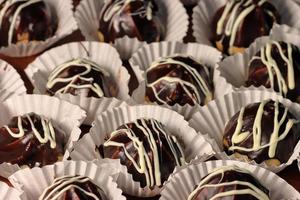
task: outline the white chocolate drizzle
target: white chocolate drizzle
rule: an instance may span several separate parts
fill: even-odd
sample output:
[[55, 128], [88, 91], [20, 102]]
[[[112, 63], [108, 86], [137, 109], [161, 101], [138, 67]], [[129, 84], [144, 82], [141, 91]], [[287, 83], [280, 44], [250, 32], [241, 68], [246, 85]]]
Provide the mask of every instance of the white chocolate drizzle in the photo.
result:
[[39, 200], [59, 200], [62, 196], [64, 193], [73, 188], [78, 190], [80, 191], [92, 199], [97, 200], [102, 200], [94, 194], [89, 191], [85, 190], [76, 184], [91, 182], [89, 181], [91, 181], [88, 177], [80, 176], [68, 175], [70, 176], [63, 176], [55, 179], [51, 185], [44, 190], [42, 194], [39, 198]]
[[[161, 133], [166, 140], [176, 162], [177, 167], [185, 164], [185, 159], [183, 151], [175, 136], [167, 134], [161, 124], [157, 121], [153, 119], [140, 119], [132, 123], [146, 136], [152, 155], [153, 163], [151, 161], [151, 155], [146, 152], [144, 144], [129, 126], [125, 124], [125, 128], [117, 130], [110, 134], [110, 138], [103, 144], [105, 148], [111, 146], [117, 147], [121, 147], [124, 151], [125, 155], [132, 163], [135, 168], [140, 174], [144, 174], [146, 179], [146, 185], [150, 187], [155, 186], [155, 185], [159, 186], [163, 184], [161, 178], [160, 165], [165, 163], [160, 163], [162, 158], [161, 157]], [[138, 161], [136, 161], [134, 157], [131, 156], [129, 152], [128, 152], [124, 143], [112, 141], [113, 137], [123, 133], [132, 141], [133, 146], [136, 150], [138, 155]], [[151, 123], [151, 127], [146, 123], [147, 121]], [[155, 137], [160, 142], [157, 144]]]
[[[145, 0], [114, 0], [110, 6], [110, 1], [104, 2], [107, 4], [103, 8], [100, 16], [103, 16], [103, 20], [104, 22], [108, 22], [110, 21], [108, 28], [110, 30], [113, 26], [113, 22], [114, 22], [116, 18], [120, 17], [120, 16], [124, 11], [130, 3], [137, 1], [144, 3]], [[129, 14], [133, 16], [138, 15], [144, 18], [145, 16], [148, 21], [149, 21], [152, 19], [153, 15], [152, 13], [153, 5], [151, 1], [149, 1], [146, 7], [144, 6], [143, 6], [134, 12], [130, 13]]]
[[[177, 57], [175, 56], [171, 56], [167, 57], [163, 57], [152, 63], [150, 67], [146, 70], [146, 74], [147, 73], [153, 69], [161, 65], [171, 64], [180, 65], [185, 71], [191, 75], [196, 82], [197, 85], [192, 84], [191, 82], [185, 81], [179, 78], [175, 77], [167, 76], [163, 76], [151, 83], [150, 84], [147, 80], [147, 85], [145, 86], [152, 88], [152, 90], [154, 94], [156, 99], [161, 103], [166, 104], [164, 100], [159, 97], [160, 92], [164, 90], [164, 88], [160, 88], [160, 91], [156, 91], [155, 86], [158, 82], [165, 81], [171, 83], [169, 84], [176, 83], [180, 84], [184, 91], [190, 98], [193, 102], [194, 104], [198, 104], [202, 102], [202, 101], [199, 89], [197, 88], [198, 86], [206, 99], [210, 100], [214, 97], [209, 87], [206, 82], [206, 81], [196, 69], [181, 61], [174, 59]], [[203, 64], [203, 68], [208, 77], [209, 77], [209, 72], [207, 68]], [[194, 92], [196, 96], [193, 95], [188, 88], [191, 88]], [[188, 58], [192, 59], [191, 57]]]
[[[222, 35], [223, 33], [223, 29], [225, 35], [223, 35], [220, 41], [222, 42], [226, 36], [229, 37], [229, 53], [232, 54], [232, 48], [234, 44], [238, 30], [241, 24], [244, 20], [256, 7], [257, 6], [262, 6], [268, 0], [259, 0], [257, 4], [258, 5], [253, 4], [253, 0], [229, 0], [226, 4], [223, 12], [218, 22], [217, 21], [217, 26], [216, 31], [217, 35]], [[274, 17], [272, 13], [270, 12], [266, 12], [270, 15]]]
[[269, 158], [274, 158], [276, 153], [277, 146], [280, 141], [286, 138], [294, 124], [296, 123], [296, 119], [288, 119], [283, 133], [280, 133], [280, 130], [287, 118], [288, 110], [286, 107], [281, 118], [279, 119], [279, 101], [274, 102], [274, 124], [273, 131], [271, 135], [268, 143], [263, 145], [261, 144], [262, 134], [262, 118], [264, 114], [264, 106], [270, 101], [262, 101], [259, 106], [254, 120], [252, 138], [253, 136], [253, 146], [250, 148], [243, 147], [236, 145], [248, 139], [251, 135], [250, 131], [241, 132], [243, 125], [243, 119], [244, 115], [245, 107], [240, 110], [235, 131], [231, 139], [232, 144], [229, 148], [230, 151], [239, 150], [246, 152], [256, 151], [269, 147], [268, 154]]
[[8, 0], [4, 1], [4, 4], [0, 12], [0, 27], [2, 26], [3, 20], [4, 17], [8, 9], [12, 6], [17, 3], [22, 3], [22, 4], [18, 6], [18, 7], [13, 14], [11, 19], [10, 24], [8, 35], [8, 45], [12, 45], [14, 30], [16, 23], [18, 23], [18, 17], [21, 11], [25, 8], [33, 4], [44, 1], [42, 0]]
[[[229, 186], [227, 187], [232, 187], [233, 189], [229, 191], [221, 191], [210, 198], [209, 200], [216, 200], [223, 197], [227, 197], [235, 195], [250, 195], [260, 200], [270, 200], [267, 194], [263, 191], [251, 183], [250, 182], [235, 180], [237, 181], [225, 182], [222, 183], [224, 176], [227, 171], [234, 171], [243, 173], [247, 174], [251, 174], [247, 170], [239, 168], [240, 167], [234, 166], [224, 166], [214, 170], [214, 171], [210, 173], [204, 178], [201, 181], [196, 188], [189, 196], [187, 200], [193, 200], [194, 198], [200, 190], [207, 188], [213, 188], [224, 187]], [[209, 184], [208, 182], [214, 178], [220, 176], [220, 178], [219, 183], [215, 184]], [[247, 187], [248, 188], [242, 189], [235, 189], [234, 185], [239, 185], [243, 187]]]
[[[254, 60], [261, 60], [261, 61], [266, 67], [268, 72], [270, 83], [272, 89], [275, 90], [275, 81], [277, 82], [278, 88], [280, 93], [284, 96], [286, 96], [288, 92], [288, 90], [293, 90], [295, 87], [295, 81], [294, 68], [293, 63], [292, 48], [291, 44], [287, 43], [286, 42], [287, 48], [287, 55], [284, 54], [284, 51], [282, 47], [279, 42], [273, 41], [271, 42], [266, 44], [266, 46], [262, 47], [260, 50], [260, 56], [254, 56], [250, 62], [250, 63]], [[285, 66], [278, 66], [278, 64], [274, 58], [272, 56], [272, 48], [274, 45], [277, 49], [282, 60], [286, 63], [287, 69], [287, 83], [285, 78], [282, 74], [280, 70], [280, 68]], [[276, 76], [276, 80], [274, 80], [274, 76]]]
[[[82, 58], [78, 58], [62, 64], [56, 67], [51, 73], [48, 79], [46, 86], [49, 90], [50, 89], [55, 85], [58, 83], [66, 83], [66, 85], [55, 92], [55, 94], [60, 93], [67, 93], [69, 89], [73, 88], [75, 89], [79, 89], [83, 91], [87, 90], [91, 90], [96, 93], [99, 97], [103, 97], [104, 93], [101, 87], [101, 86], [96, 83], [94, 83], [94, 81], [93, 77], [89, 77], [87, 78], [83, 76], [89, 73], [93, 70], [100, 72], [105, 76], [108, 77], [109, 73], [95, 63], [89, 60]], [[77, 75], [70, 77], [62, 78], [58, 78], [59, 74], [61, 73], [69, 68], [74, 67], [74, 66], [83, 67], [86, 69], [82, 72], [77, 74]], [[73, 84], [78, 80], [80, 80], [86, 82], [85, 84], [80, 84], [82, 85]]]
[[27, 119], [31, 126], [32, 131], [34, 135], [38, 140], [41, 144], [45, 144], [49, 142], [50, 142], [50, 147], [54, 149], [56, 146], [55, 131], [53, 126], [50, 120], [45, 118], [41, 116], [40, 118], [43, 130], [43, 133], [40, 133], [36, 128], [32, 119], [31, 118], [30, 114], [26, 114], [23, 116], [18, 116], [18, 128], [19, 132], [17, 133], [13, 132], [10, 127], [6, 126], [8, 125], [3, 126], [13, 138], [20, 138], [24, 136], [25, 135], [25, 131], [22, 122], [22, 117], [24, 117]]

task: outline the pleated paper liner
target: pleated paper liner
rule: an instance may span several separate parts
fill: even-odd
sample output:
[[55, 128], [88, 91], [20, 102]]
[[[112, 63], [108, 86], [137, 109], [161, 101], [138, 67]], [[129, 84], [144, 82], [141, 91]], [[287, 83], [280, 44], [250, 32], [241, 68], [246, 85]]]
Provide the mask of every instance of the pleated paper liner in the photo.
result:
[[26, 88], [23, 81], [17, 71], [9, 64], [4, 61], [0, 60], [0, 101], [3, 101], [8, 98], [12, 96], [17, 95], [26, 94]]
[[[166, 28], [166, 33], [163, 41], [182, 41], [186, 35], [188, 28], [188, 16], [185, 9], [180, 0], [155, 0], [160, 10], [158, 16], [162, 21]], [[78, 6], [75, 13], [75, 18], [77, 19], [78, 25], [82, 33], [87, 40], [99, 41], [98, 33], [100, 13], [105, 1], [103, 0], [82, 0]], [[136, 38], [130, 38], [125, 36], [125, 37], [117, 39], [114, 43], [121, 56], [122, 59], [129, 59], [133, 52], [134, 52], [141, 46], [145, 43], [140, 41]]]
[[58, 26], [54, 36], [44, 41], [30, 41], [27, 43], [23, 43], [8, 45], [10, 46], [0, 48], [0, 53], [6, 55], [13, 57], [23, 57], [37, 54], [45, 50], [49, 47], [73, 32], [78, 29], [77, 24], [73, 15], [72, 6], [72, 0], [44, 0], [46, 4], [50, 5], [50, 9], [57, 15], [58, 22]]
[[118, 90], [116, 98], [123, 99], [129, 99], [129, 93], [128, 84], [130, 77], [125, 67], [122, 66], [122, 62], [119, 55], [115, 49], [108, 44], [96, 42], [74, 42], [57, 47], [50, 50], [44, 53], [40, 56], [32, 63], [27, 67], [25, 71], [29, 78], [32, 82], [35, 88], [34, 93], [46, 94], [46, 86], [48, 78], [51, 73], [57, 66], [73, 59], [84, 58], [93, 61], [105, 70], [109, 72], [110, 75], [114, 81]]
[[[192, 21], [193, 25], [193, 34], [199, 44], [200, 43], [212, 46], [214, 46], [211, 41], [212, 32], [211, 31], [212, 24], [212, 20], [218, 9], [225, 5], [227, 0], [202, 0], [204, 1], [199, 1], [198, 5], [194, 8], [193, 13], [193, 17]], [[281, 25], [287, 25], [291, 27], [300, 28], [300, 24], [299, 20], [300, 16], [299, 9], [298, 5], [292, 1], [272, 0], [268, 0], [268, 2], [272, 3], [277, 10], [281, 18]]]
[[71, 103], [79, 106], [84, 110], [86, 111], [87, 116], [84, 121], [83, 124], [88, 125], [92, 125], [92, 123], [97, 117], [99, 115], [107, 110], [117, 107], [127, 106], [129, 104], [125, 101], [124, 101], [114, 98], [108, 98], [104, 97], [100, 98], [90, 97], [83, 97], [79, 98], [76, 96], [69, 94], [58, 94], [58, 97], [63, 100], [65, 100]]
[[161, 194], [160, 200], [180, 200], [187, 199], [189, 195], [206, 175], [214, 170], [214, 169], [225, 166], [236, 166], [247, 170], [265, 187], [269, 190], [270, 199], [275, 200], [289, 199], [290, 200], [294, 199], [294, 200], [298, 199], [300, 195], [298, 191], [281, 178], [272, 172], [261, 167], [252, 165], [246, 163], [235, 161], [218, 160], [216, 161], [200, 162], [192, 164], [182, 168], [181, 170], [171, 176], [165, 186]]
[[[86, 116], [85, 112], [77, 106], [69, 103], [65, 101], [59, 99], [55, 97], [51, 97], [44, 95], [22, 95], [11, 98], [0, 104], [1, 115], [0, 118], [0, 125], [2, 126], [8, 123], [12, 117], [21, 115], [33, 112], [37, 114], [45, 117], [51, 119], [55, 127], [61, 129], [65, 135], [66, 139], [64, 142], [65, 144], [65, 150], [66, 152], [63, 159], [67, 159], [68, 155], [68, 149], [72, 147], [72, 143], [78, 140], [81, 132], [79, 128], [80, 124], [82, 123]], [[7, 169], [9, 167], [12, 171], [5, 172], [7, 176], [21, 168], [16, 165], [9, 166], [9, 164], [5, 163], [1, 163], [0, 167]]]
[[[249, 48], [246, 49], [244, 53], [240, 54], [236, 54], [232, 56], [226, 58], [218, 64], [218, 66], [215, 71], [216, 75], [216, 84], [218, 88], [225, 90], [237, 90], [244, 86], [248, 78], [249, 66], [249, 62], [258, 51], [269, 42], [274, 41], [284, 41], [295, 45], [300, 48], [300, 37], [297, 33], [298, 30], [285, 26], [284, 30], [280, 26], [275, 26], [272, 31], [270, 37], [261, 37], [255, 40], [255, 42], [251, 44]], [[262, 89], [273, 91], [271, 88], [259, 87]]]
[[55, 163], [54, 165], [51, 165], [40, 168], [26, 169], [21, 170], [9, 177], [9, 179], [15, 187], [21, 189], [19, 190], [24, 190], [28, 200], [38, 199], [45, 189], [53, 183], [54, 179], [60, 177], [70, 175], [77, 175], [84, 176], [90, 178], [92, 182], [103, 190], [108, 199], [115, 200], [125, 200], [126, 198], [122, 196], [122, 192], [117, 186], [115, 182], [117, 178], [119, 170], [118, 167], [118, 163], [112, 160], [105, 159], [100, 161], [94, 162], [72, 161], [67, 161]]
[[6, 183], [0, 182], [0, 199], [3, 200], [22, 200], [26, 199], [24, 192], [20, 190], [16, 189], [12, 187], [9, 187]]
[[[262, 90], [258, 90], [254, 88], [250, 89], [244, 89], [239, 92], [235, 92], [228, 94], [223, 97], [213, 101], [207, 104], [206, 106], [201, 108], [198, 112], [194, 114], [189, 122], [190, 126], [200, 133], [209, 135], [211, 139], [214, 139], [217, 145], [213, 145], [214, 151], [217, 152], [215, 156], [219, 159], [226, 160], [239, 160], [233, 155], [228, 155], [224, 152], [223, 147], [223, 137], [224, 131], [226, 124], [241, 108], [253, 103], [261, 102], [270, 99], [275, 101], [277, 100], [285, 106], [295, 117], [298, 121], [300, 118], [300, 104], [293, 103], [289, 100], [282, 97], [273, 92], [266, 91]], [[287, 162], [283, 163], [279, 166], [269, 166], [265, 163], [258, 164], [254, 160], [249, 163], [260, 166], [270, 170], [276, 173], [282, 170], [296, 160], [299, 154], [300, 150], [300, 143], [299, 141], [295, 148], [293, 153]], [[250, 162], [242, 158], [238, 158], [244, 162]]]
[[[150, 105], [142, 105], [138, 106], [122, 107], [112, 109], [101, 114], [94, 123], [90, 133], [84, 136], [84, 137], [74, 144], [74, 149], [70, 155], [73, 160], [87, 160], [102, 159], [96, 148], [105, 142], [105, 138], [113, 131], [122, 125], [136, 120], [142, 118], [151, 119], [155, 119], [163, 124], [168, 131], [177, 137], [182, 144], [187, 161], [192, 161], [196, 156], [202, 157], [202, 156], [206, 157], [214, 153], [212, 148], [202, 135], [197, 134], [194, 129], [191, 128], [181, 115], [169, 109], [158, 106]], [[120, 188], [127, 194], [140, 197], [148, 197], [157, 195], [161, 189], [156, 187], [156, 188], [152, 190], [148, 187], [142, 188], [141, 187], [139, 182], [133, 181], [132, 175], [127, 172], [127, 168], [124, 166], [121, 174], [117, 182]]]
[[[214, 48], [204, 45], [193, 43], [184, 44], [179, 42], [161, 42], [157, 43], [153, 43], [145, 45], [139, 49], [136, 53], [135, 52], [129, 61], [137, 78], [139, 82], [139, 87], [133, 92], [132, 99], [135, 102], [140, 104], [143, 103], [150, 103], [145, 101], [145, 93], [146, 85], [145, 74], [146, 70], [150, 67], [153, 62], [162, 57], [174, 55], [188, 55], [192, 57], [196, 60], [208, 67], [214, 69], [217, 63], [222, 60], [222, 55], [219, 51]], [[172, 106], [164, 105], [167, 107], [178, 112], [184, 116], [188, 120], [195, 110], [196, 111], [200, 105], [192, 106], [187, 105], [183, 106], [178, 105]], [[222, 96], [231, 91], [222, 90], [218, 90], [218, 88], [215, 88], [215, 97]], [[219, 78], [214, 77], [217, 81]]]

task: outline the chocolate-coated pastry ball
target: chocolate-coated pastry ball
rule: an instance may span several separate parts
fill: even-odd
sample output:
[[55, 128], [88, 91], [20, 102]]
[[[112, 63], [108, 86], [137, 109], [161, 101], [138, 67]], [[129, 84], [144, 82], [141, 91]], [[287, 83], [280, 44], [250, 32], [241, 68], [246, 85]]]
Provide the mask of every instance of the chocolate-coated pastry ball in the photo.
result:
[[56, 178], [50, 186], [44, 190], [43, 194], [39, 197], [39, 200], [94, 200], [108, 200], [103, 190], [92, 182], [88, 177], [80, 176], [74, 176], [70, 175], [68, 176], [64, 176]]
[[101, 11], [100, 18], [99, 29], [98, 31], [99, 41], [112, 42], [116, 39], [124, 36], [128, 36], [131, 38], [136, 38], [141, 41], [152, 42], [157, 42], [163, 39], [165, 30], [164, 29], [163, 24], [157, 16], [158, 10], [159, 9], [154, 0], [107, 0], [104, 6]]
[[99, 65], [89, 60], [85, 59], [78, 58], [78, 59], [71, 60], [58, 66], [53, 70], [48, 78], [48, 81], [46, 87], [47, 91], [50, 95], [54, 95], [58, 93], [69, 93], [76, 96], [95, 97], [99, 98], [102, 97], [111, 97], [117, 95], [117, 91], [116, 84], [114, 84], [109, 73]]
[[8, 46], [12, 44], [22, 43], [26, 43], [30, 41], [43, 41], [51, 37], [55, 34], [58, 24], [57, 18], [56, 14], [52, 12], [48, 5], [42, 0], [4, 0], [0, 5], [0, 46]]
[[253, 85], [257, 87], [264, 86], [268, 88], [272, 88], [273, 90], [294, 101], [300, 102], [300, 79], [297, 77], [300, 77], [300, 53], [299, 48], [289, 43], [273, 41], [266, 44], [266, 46], [262, 47], [250, 61], [249, 64], [249, 69], [248, 78], [245, 84], [247, 86]]
[[206, 66], [198, 62], [189, 56], [175, 55], [176, 56], [163, 57], [152, 63], [152, 65], [147, 69], [146, 74], [146, 101], [155, 102], [159, 104], [166, 104], [171, 105], [178, 104], [182, 105], [188, 104], [193, 105], [197, 104], [204, 105], [208, 102], [213, 99], [213, 93], [214, 88], [211, 75], [212, 75], [210, 69]]
[[254, 103], [244, 107], [230, 119], [225, 128], [223, 142], [224, 149], [229, 155], [233, 154], [238, 158], [244, 158], [248, 160], [253, 160], [259, 163], [265, 162], [268, 166], [277, 166], [281, 164], [286, 163], [292, 154], [294, 149], [300, 138], [300, 125], [295, 118], [283, 104], [271, 100], [267, 100], [260, 103]]
[[280, 17], [276, 9], [270, 2], [263, 0], [228, 0], [226, 5], [220, 8], [216, 13], [212, 21], [212, 30], [213, 36], [212, 40], [215, 44], [218, 49], [224, 53], [231, 55], [239, 52], [243, 52], [245, 48], [249, 47], [252, 42], [257, 38], [261, 36], [268, 35], [273, 26], [274, 23], [280, 23]]
[[269, 191], [254, 177], [245, 169], [240, 168], [236, 166], [224, 166], [214, 170], [204, 177], [194, 190], [189, 196], [186, 200], [206, 200], [210, 199], [225, 200], [270, 200]]
[[38, 166], [42, 166], [54, 163], [62, 159], [64, 152], [64, 145], [65, 137], [64, 133], [63, 133], [53, 126], [51, 120], [33, 113], [29, 113], [21, 116], [17, 116], [12, 118], [8, 125], [6, 125], [0, 128], [0, 163], [8, 162], [8, 163], [21, 165], [21, 166], [25, 165], [31, 167]]
[[100, 153], [105, 158], [120, 159], [121, 164], [126, 166], [129, 173], [133, 175], [133, 180], [140, 182], [142, 187], [147, 186], [151, 188], [155, 186], [162, 186], [176, 166], [180, 166], [185, 164], [183, 152], [181, 145], [175, 136], [170, 135], [163, 125], [155, 119], [139, 119], [135, 121], [121, 126], [115, 131], [110, 134], [110, 136], [99, 149]]

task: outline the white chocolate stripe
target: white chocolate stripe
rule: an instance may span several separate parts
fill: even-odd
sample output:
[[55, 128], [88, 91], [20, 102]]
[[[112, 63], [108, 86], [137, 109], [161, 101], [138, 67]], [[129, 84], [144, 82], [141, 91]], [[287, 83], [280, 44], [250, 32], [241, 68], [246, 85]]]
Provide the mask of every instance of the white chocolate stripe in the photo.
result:
[[[29, 114], [25, 114], [27, 115], [24, 115], [28, 120], [31, 126], [31, 128], [35, 136], [41, 144], [45, 144], [49, 142], [50, 142], [50, 147], [52, 148], [56, 148], [55, 130], [50, 120], [46, 119], [41, 116], [41, 121], [43, 129], [43, 137], [42, 135], [36, 128]], [[13, 138], [20, 138], [24, 136], [25, 134], [24, 128], [22, 124], [22, 117], [20, 116], [18, 116], [18, 127], [19, 133], [14, 133], [11, 129], [11, 128], [6, 125], [4, 127]]]
[[[125, 126], [126, 129], [121, 129], [113, 132], [108, 140], [104, 143], [104, 147], [114, 146], [118, 147], [122, 147], [126, 157], [131, 161], [136, 170], [140, 173], [145, 175], [146, 179], [146, 185], [151, 187], [157, 185], [159, 186], [163, 184], [161, 179], [160, 164], [160, 155], [161, 147], [156, 142], [156, 138], [161, 144], [160, 134], [163, 134], [170, 148], [178, 166], [185, 164], [183, 151], [177, 140], [169, 136], [163, 129], [161, 125], [156, 121], [152, 119], [149, 119], [153, 132], [151, 132], [151, 128], [147, 124], [145, 119], [141, 119], [133, 123], [146, 137], [148, 143], [151, 149], [153, 157], [153, 164], [150, 158], [144, 147], [144, 145], [139, 139], [133, 131], [133, 130], [126, 125]], [[112, 138], [121, 133], [125, 133], [132, 142], [134, 147], [137, 151], [139, 160], [137, 161], [133, 158], [127, 150], [124, 144], [119, 142], [112, 141]], [[182, 155], [177, 155], [180, 153]], [[179, 153], [177, 151], [178, 148]]]
[[86, 177], [80, 176], [62, 176], [64, 177], [60, 177], [54, 180], [53, 184], [46, 188], [42, 194], [39, 198], [39, 200], [57, 200], [67, 191], [73, 188], [75, 188], [79, 190], [88, 196], [95, 200], [100, 200], [96, 195], [88, 191], [87, 191], [76, 185], [76, 183], [84, 183], [90, 181], [90, 179]]
[[[229, 187], [236, 184], [239, 185], [247, 186], [249, 188], [240, 190], [235, 189], [225, 192], [221, 192], [215, 195], [208, 200], [215, 200], [219, 198], [224, 197], [236, 195], [243, 195], [247, 194], [257, 198], [257, 199], [264, 200], [269, 200], [269, 199], [268, 195], [251, 183], [249, 182], [242, 181], [238, 181], [226, 182], [222, 183], [223, 177], [224, 179], [225, 172], [233, 170], [238, 172], [250, 174], [249, 172], [243, 169], [239, 168], [235, 166], [225, 166], [218, 168], [213, 171], [200, 181], [200, 182], [194, 191], [192, 191], [187, 200], [192, 200], [199, 191], [204, 188], [218, 187], [229, 186]], [[216, 184], [207, 184], [208, 181], [215, 177], [220, 175], [220, 182]]]

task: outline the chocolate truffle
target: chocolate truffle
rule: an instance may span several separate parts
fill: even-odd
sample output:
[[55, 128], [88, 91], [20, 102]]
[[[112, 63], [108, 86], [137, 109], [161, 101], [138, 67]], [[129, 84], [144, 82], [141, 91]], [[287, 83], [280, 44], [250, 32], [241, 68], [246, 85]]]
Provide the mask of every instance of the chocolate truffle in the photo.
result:
[[208, 67], [198, 62], [189, 56], [175, 55], [176, 56], [163, 57], [152, 63], [150, 67], [146, 70], [146, 101], [155, 102], [159, 104], [164, 104], [173, 105], [177, 104], [182, 105], [188, 104], [193, 105], [197, 104], [204, 105], [208, 102], [213, 99], [213, 93], [214, 88], [211, 75], [212, 75]]
[[292, 100], [300, 103], [300, 79], [297, 77], [300, 77], [300, 53], [299, 48], [289, 43], [272, 41], [272, 42], [266, 44], [266, 46], [262, 47], [250, 61], [249, 64], [249, 69], [248, 78], [245, 84], [247, 86], [253, 85], [257, 87], [261, 86], [265, 86], [267, 88], [271, 88], [275, 91]]
[[120, 38], [124, 36], [128, 36], [132, 38], [136, 38], [141, 41], [152, 42], [157, 42], [163, 39], [164, 35], [164, 29], [163, 24], [157, 16], [159, 9], [154, 0], [107, 0], [104, 5], [101, 11], [98, 35], [100, 41], [111, 42], [115, 41], [115, 39]]
[[148, 187], [152, 188], [156, 186], [162, 186], [176, 166], [180, 166], [185, 164], [184, 154], [181, 146], [177, 138], [169, 133], [161, 123], [153, 119], [138, 119], [136, 121], [123, 125], [113, 132], [110, 135], [99, 149], [104, 158], [120, 159], [121, 164], [126, 166], [129, 173], [133, 175], [133, 180], [140, 182], [142, 187], [148, 186]]
[[233, 154], [238, 158], [243, 158], [250, 161], [253, 160], [259, 163], [265, 162], [268, 166], [277, 166], [287, 162], [293, 152], [295, 147], [299, 140], [300, 125], [294, 117], [283, 104], [271, 100], [267, 100], [260, 103], [254, 103], [244, 107], [230, 119], [225, 128], [223, 140], [224, 149], [229, 155]]
[[275, 7], [269, 2], [265, 0], [229, 0], [226, 4], [217, 11], [212, 21], [212, 30], [213, 36], [212, 40], [215, 44], [218, 49], [224, 53], [231, 55], [239, 52], [243, 52], [245, 48], [249, 47], [252, 42], [257, 38], [261, 36], [268, 35], [274, 23], [280, 23], [280, 17]]
[[33, 113], [29, 113], [22, 116], [17, 116], [12, 118], [8, 125], [6, 125], [0, 128], [0, 163], [9, 162], [7, 163], [22, 165], [20, 166], [26, 165], [30, 167], [38, 166], [42, 166], [54, 163], [61, 159], [64, 153], [64, 134], [54, 127], [51, 120]]
[[30, 41], [43, 41], [51, 37], [55, 34], [58, 24], [56, 14], [51, 12], [51, 10], [47, 4], [42, 0], [4, 0], [0, 5], [0, 46], [8, 46], [12, 44], [22, 43], [26, 43]]
[[92, 182], [88, 177], [80, 176], [75, 176], [69, 175], [71, 176], [66, 176], [60, 177], [55, 179], [51, 185], [45, 189], [43, 193], [39, 198], [39, 200], [94, 200], [108, 200], [103, 190]]
[[76, 96], [95, 97], [99, 98], [102, 97], [111, 97], [117, 95], [117, 90], [113, 82], [109, 73], [102, 67], [95, 63], [89, 60], [85, 59], [78, 58], [64, 63], [58, 66], [53, 70], [48, 78], [48, 81], [46, 87], [47, 91], [50, 95], [54, 95], [58, 93], [69, 93]]
[[245, 169], [240, 168], [236, 166], [224, 166], [216, 169], [203, 178], [200, 183], [196, 186], [195, 190], [190, 194], [187, 200], [202, 200], [207, 199], [230, 200], [270, 200], [269, 191], [254, 177]]

